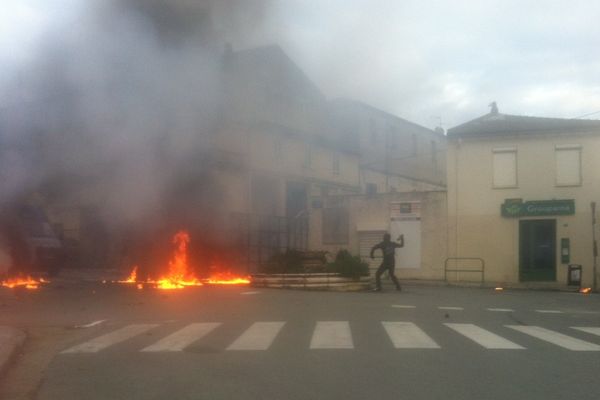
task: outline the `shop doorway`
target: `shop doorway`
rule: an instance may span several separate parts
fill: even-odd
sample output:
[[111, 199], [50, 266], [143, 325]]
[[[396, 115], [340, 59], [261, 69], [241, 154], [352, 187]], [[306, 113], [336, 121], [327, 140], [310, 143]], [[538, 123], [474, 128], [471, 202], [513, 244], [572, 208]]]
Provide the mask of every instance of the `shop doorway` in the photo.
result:
[[521, 220], [519, 226], [520, 279], [522, 281], [556, 281], [556, 220], [552, 219], [546, 219], [544, 220]]

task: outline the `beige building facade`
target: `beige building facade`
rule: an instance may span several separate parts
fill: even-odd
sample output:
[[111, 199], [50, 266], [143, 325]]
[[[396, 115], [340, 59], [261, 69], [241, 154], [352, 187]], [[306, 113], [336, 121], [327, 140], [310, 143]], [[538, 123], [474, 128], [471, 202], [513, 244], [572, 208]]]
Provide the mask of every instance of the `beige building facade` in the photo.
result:
[[[364, 194], [313, 198], [310, 214], [311, 233], [309, 239], [309, 248], [327, 250], [333, 257], [340, 249], [346, 249], [368, 261], [372, 274], [382, 261], [380, 252], [375, 254], [375, 259], [370, 258], [370, 248], [382, 240], [384, 233], [390, 232], [394, 241], [402, 233], [405, 237], [405, 247], [396, 251], [396, 275], [402, 279], [416, 279], [441, 280], [445, 276], [443, 267], [447, 252], [446, 203], [446, 191], [430, 191], [428, 192], [403, 192], [370, 195]], [[341, 223], [332, 223], [332, 221], [344, 221]]]
[[[496, 111], [449, 130], [448, 135], [447, 171], [448, 195], [448, 257], [460, 259], [454, 262], [460, 267], [477, 269], [468, 258], [481, 258], [485, 264], [485, 280], [489, 282], [512, 283], [545, 282], [555, 285], [567, 285], [569, 265], [582, 265], [582, 273], [572, 272], [571, 277], [574, 285], [579, 277], [583, 286], [594, 286], [594, 247], [591, 203], [600, 200], [600, 132], [600, 121], [526, 117], [501, 114]], [[474, 279], [466, 272], [464, 279]]]

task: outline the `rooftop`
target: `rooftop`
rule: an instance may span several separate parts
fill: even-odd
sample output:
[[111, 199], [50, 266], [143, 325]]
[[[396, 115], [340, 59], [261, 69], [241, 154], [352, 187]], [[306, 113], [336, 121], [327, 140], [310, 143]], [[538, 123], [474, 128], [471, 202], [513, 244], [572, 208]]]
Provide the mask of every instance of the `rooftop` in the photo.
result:
[[596, 132], [600, 133], [600, 120], [552, 118], [512, 115], [495, 112], [491, 112], [483, 116], [457, 126], [448, 130], [448, 138], [514, 135], [522, 135], [546, 133]]

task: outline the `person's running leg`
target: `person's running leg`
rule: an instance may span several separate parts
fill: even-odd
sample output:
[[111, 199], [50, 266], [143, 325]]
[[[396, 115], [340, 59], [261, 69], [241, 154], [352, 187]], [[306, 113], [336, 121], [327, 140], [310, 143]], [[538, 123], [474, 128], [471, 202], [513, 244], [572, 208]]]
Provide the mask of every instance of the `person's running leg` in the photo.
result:
[[389, 271], [389, 275], [391, 279], [395, 285], [397, 290], [401, 290], [401, 287], [397, 278], [395, 274], [395, 265], [390, 265], [388, 271]]
[[377, 270], [375, 276], [375, 280], [376, 286], [375, 290], [380, 291], [382, 290], [381, 285], [381, 276], [386, 269], [388, 268], [386, 264], [384, 263], [382, 263]]

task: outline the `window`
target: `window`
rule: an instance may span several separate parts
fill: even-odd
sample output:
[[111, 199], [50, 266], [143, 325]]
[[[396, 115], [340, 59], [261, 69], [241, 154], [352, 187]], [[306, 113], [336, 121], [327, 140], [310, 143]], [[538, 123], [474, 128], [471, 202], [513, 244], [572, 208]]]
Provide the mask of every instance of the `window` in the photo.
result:
[[517, 187], [517, 152], [516, 148], [497, 148], [493, 150], [493, 188], [513, 188]]
[[375, 121], [373, 120], [375, 119], [369, 119], [369, 125], [370, 137], [371, 145], [374, 146], [377, 144], [378, 138], [377, 130]]
[[307, 145], [305, 150], [305, 154], [304, 167], [307, 168], [311, 168], [312, 162], [312, 151], [313, 153], [312, 147], [311, 145]]
[[578, 186], [582, 184], [581, 165], [581, 145], [562, 145], [560, 146], [556, 146], [555, 150], [556, 170], [556, 186]]
[[374, 183], [367, 183], [366, 186], [366, 194], [369, 195], [373, 195], [377, 193], [377, 185]]
[[388, 136], [389, 134], [388, 141], [389, 145], [391, 149], [397, 149], [398, 145], [398, 139], [397, 128], [393, 126], [390, 126], [389, 129]]
[[325, 208], [322, 212], [322, 240], [323, 244], [347, 244], [349, 240], [349, 212], [344, 208]]
[[339, 175], [340, 171], [340, 163], [339, 154], [334, 153], [333, 156], [333, 174], [335, 175]]

